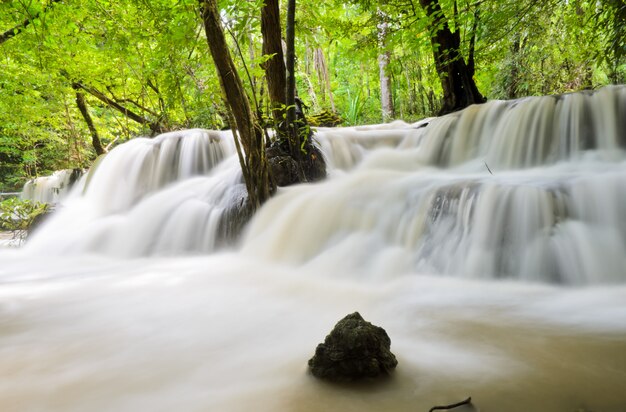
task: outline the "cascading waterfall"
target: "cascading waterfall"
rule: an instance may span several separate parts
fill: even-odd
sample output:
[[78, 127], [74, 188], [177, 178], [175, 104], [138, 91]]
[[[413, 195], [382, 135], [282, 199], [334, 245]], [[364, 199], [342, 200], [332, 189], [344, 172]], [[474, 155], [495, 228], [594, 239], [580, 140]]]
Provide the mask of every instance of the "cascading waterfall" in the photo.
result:
[[[192, 411], [418, 411], [472, 397], [477, 410], [512, 412], [624, 411], [626, 373], [626, 86], [581, 93], [490, 102], [439, 118], [419, 122], [318, 130], [316, 136], [327, 159], [329, 179], [315, 184], [282, 188], [252, 219], [235, 248], [220, 247], [228, 211], [243, 201], [241, 176], [230, 133], [196, 130], [175, 132], [148, 139], [135, 139], [114, 149], [93, 167], [74, 196], [68, 196], [22, 250], [0, 252], [0, 375], [0, 411], [166, 411], [175, 408]], [[356, 310], [388, 331], [399, 365], [391, 380], [379, 385], [332, 386], [320, 383], [306, 373], [306, 360], [338, 319]]]
[[83, 173], [82, 169], [65, 169], [54, 172], [51, 176], [42, 176], [28, 181], [22, 189], [21, 198], [37, 202], [55, 204], [63, 200], [69, 194], [71, 190], [78, 181]]
[[[336, 259], [336, 249], [340, 249], [343, 260], [359, 268], [360, 272], [370, 270], [385, 277], [390, 265], [395, 273], [422, 272], [481, 278], [514, 278], [567, 284], [624, 282], [626, 262], [626, 88], [614, 87], [595, 92], [522, 99], [511, 102], [495, 101], [451, 115], [403, 128], [381, 131], [375, 129], [325, 132], [320, 139], [333, 164], [343, 168], [358, 165], [357, 170], [344, 177], [313, 188], [297, 188], [267, 206], [255, 221], [245, 247], [251, 253], [299, 263]], [[385, 144], [389, 149], [371, 150]], [[371, 138], [376, 133], [383, 135], [381, 139]], [[307, 233], [300, 238], [292, 233]]]
[[117, 147], [96, 165], [87, 177], [83, 196], [68, 200], [62, 209], [28, 245], [28, 249], [48, 253], [76, 253], [95, 252], [126, 256], [137, 256], [155, 254], [175, 254], [187, 252], [209, 251], [215, 248], [222, 214], [232, 202], [241, 198], [241, 177], [230, 132], [218, 132], [195, 129], [164, 134], [154, 139], [139, 138]]
[[[624, 173], [626, 91], [621, 86], [588, 93], [530, 98], [509, 102], [495, 101], [451, 115], [410, 125], [400, 122], [389, 125], [321, 130], [317, 134], [334, 178], [313, 187], [290, 188], [264, 208], [244, 242], [244, 252], [300, 264], [340, 254], [361, 272], [367, 268], [384, 275], [393, 266], [393, 273], [422, 272], [479, 278], [514, 278], [568, 284], [623, 282], [626, 263], [626, 184]], [[65, 231], [46, 230], [54, 236], [34, 238], [30, 247], [55, 252], [81, 253], [87, 251], [128, 256], [209, 252], [217, 246], [220, 216], [238, 196], [231, 189], [241, 180], [229, 134], [196, 130], [163, 135], [154, 140], [137, 139], [115, 149], [93, 171], [78, 214], [71, 206], [57, 220]]]
[[626, 141], [624, 134], [626, 127], [626, 93], [622, 86], [608, 87], [592, 93], [576, 93], [559, 96], [531, 97], [514, 101], [492, 101], [485, 104], [473, 106], [463, 111], [436, 120], [426, 135], [420, 156], [425, 162], [446, 167], [455, 166], [478, 159], [488, 164], [493, 171], [525, 168], [576, 159], [590, 152], [599, 160], [613, 161], [622, 159]]

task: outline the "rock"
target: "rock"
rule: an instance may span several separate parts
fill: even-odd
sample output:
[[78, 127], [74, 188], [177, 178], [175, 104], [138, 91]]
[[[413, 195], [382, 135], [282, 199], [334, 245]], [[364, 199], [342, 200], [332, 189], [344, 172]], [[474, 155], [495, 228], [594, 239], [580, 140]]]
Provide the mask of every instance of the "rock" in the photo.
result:
[[319, 344], [316, 349], [315, 354], [308, 362], [309, 367], [313, 375], [319, 378], [341, 382], [359, 380], [365, 378], [373, 378], [387, 374], [396, 367], [397, 361], [394, 355], [390, 350], [390, 339], [385, 330], [364, 320], [359, 313], [356, 312], [345, 317], [337, 323], [324, 342]]
[[227, 247], [235, 245], [247, 224], [253, 216], [254, 211], [248, 201], [248, 197], [245, 184], [242, 182], [228, 188], [224, 196], [225, 202], [224, 210], [220, 217], [218, 225], [218, 233], [216, 241], [216, 247]]
[[280, 156], [268, 157], [268, 161], [274, 183], [278, 186], [287, 186], [301, 182], [298, 164], [291, 156], [285, 155], [278, 155]]
[[323, 111], [317, 114], [311, 115], [306, 118], [308, 122], [311, 126], [322, 127], [335, 127], [342, 123], [343, 119], [335, 113], [331, 112], [327, 110], [323, 110]]
[[308, 182], [313, 182], [325, 179], [327, 175], [326, 170], [326, 163], [323, 155], [320, 149], [315, 145], [313, 144], [308, 147], [307, 153], [302, 156], [304, 156], [303, 163], [303, 167], [306, 178]]
[[302, 170], [300, 170], [297, 162], [290, 156], [287, 142], [283, 140], [273, 142], [266, 148], [266, 154], [270, 169], [270, 174], [275, 184], [282, 187], [300, 183], [318, 181], [326, 177], [326, 164], [322, 153], [318, 147], [312, 143], [307, 144], [305, 152], [302, 155]]

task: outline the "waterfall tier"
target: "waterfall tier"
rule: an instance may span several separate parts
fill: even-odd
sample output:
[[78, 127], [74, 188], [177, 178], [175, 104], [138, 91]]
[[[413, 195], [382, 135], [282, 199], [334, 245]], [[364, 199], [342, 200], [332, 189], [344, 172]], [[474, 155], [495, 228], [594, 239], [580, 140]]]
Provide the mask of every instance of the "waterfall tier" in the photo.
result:
[[[317, 138], [327, 160], [330, 178], [321, 184], [285, 188], [259, 212], [243, 241], [243, 253], [288, 263], [319, 265], [327, 271], [357, 270], [375, 277], [414, 272], [485, 278], [510, 278], [574, 284], [623, 282], [626, 259], [626, 87], [608, 87], [598, 91], [506, 101], [494, 101], [446, 116], [411, 124], [397, 122], [386, 125], [317, 130]], [[212, 252], [218, 243], [220, 220], [228, 205], [242, 200], [240, 175], [230, 133], [193, 130], [165, 134], [153, 139], [136, 139], [114, 149], [88, 175], [84, 196], [64, 208], [29, 244], [29, 249], [60, 253], [92, 252], [128, 256]]]
[[42, 176], [28, 181], [24, 186], [21, 193], [21, 198], [37, 202], [53, 204], [58, 203], [64, 199], [79, 180], [83, 173], [83, 169], [65, 169], [54, 172], [51, 176]]

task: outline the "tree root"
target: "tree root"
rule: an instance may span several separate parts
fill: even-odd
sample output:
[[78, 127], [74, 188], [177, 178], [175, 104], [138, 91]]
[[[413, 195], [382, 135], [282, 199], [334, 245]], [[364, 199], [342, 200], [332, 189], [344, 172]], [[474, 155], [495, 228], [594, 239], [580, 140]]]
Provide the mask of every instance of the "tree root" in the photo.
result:
[[471, 404], [471, 397], [468, 397], [468, 398], [460, 402], [454, 404], [438, 406], [434, 406], [428, 411], [431, 412], [438, 410], [447, 410], [456, 408], [465, 405], [467, 405]]

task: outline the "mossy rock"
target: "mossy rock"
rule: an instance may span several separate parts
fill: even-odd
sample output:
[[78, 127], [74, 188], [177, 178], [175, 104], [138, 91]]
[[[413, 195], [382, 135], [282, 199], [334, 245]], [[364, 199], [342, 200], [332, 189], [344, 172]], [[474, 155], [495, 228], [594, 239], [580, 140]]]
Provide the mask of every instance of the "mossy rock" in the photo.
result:
[[342, 123], [343, 123], [343, 119], [336, 114], [327, 110], [324, 110], [319, 113], [313, 115], [307, 116], [307, 121], [311, 126], [322, 127], [335, 127]]
[[301, 153], [301, 169], [297, 162], [290, 154], [288, 144], [285, 140], [278, 140], [271, 143], [266, 150], [266, 154], [270, 170], [271, 177], [277, 186], [287, 186], [300, 183], [320, 181], [326, 177], [326, 163], [322, 153], [316, 145], [310, 143], [305, 146], [305, 151]]
[[391, 340], [384, 329], [364, 320], [359, 313], [355, 312], [345, 317], [337, 323], [324, 342], [319, 344], [316, 349], [315, 354], [308, 362], [311, 373], [318, 378], [339, 382], [346, 382], [374, 378], [387, 375], [398, 365], [395, 355], [390, 351]]

